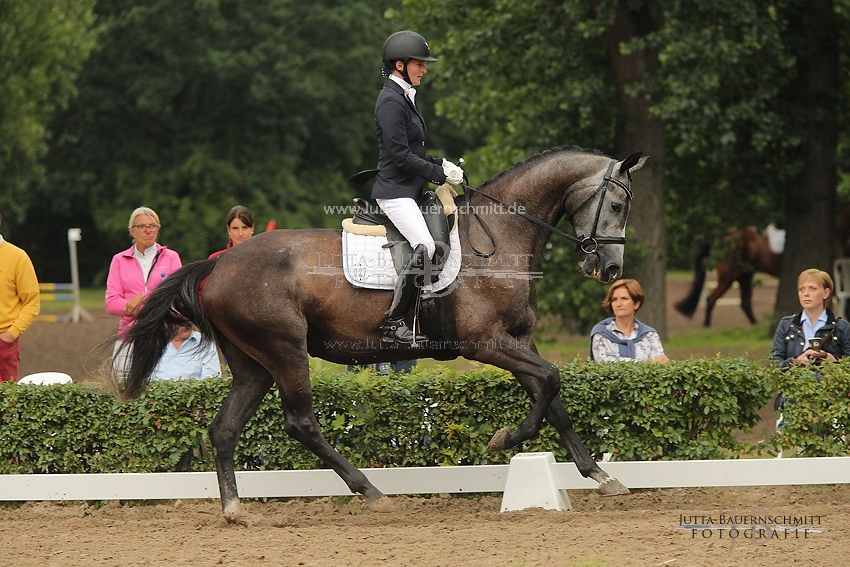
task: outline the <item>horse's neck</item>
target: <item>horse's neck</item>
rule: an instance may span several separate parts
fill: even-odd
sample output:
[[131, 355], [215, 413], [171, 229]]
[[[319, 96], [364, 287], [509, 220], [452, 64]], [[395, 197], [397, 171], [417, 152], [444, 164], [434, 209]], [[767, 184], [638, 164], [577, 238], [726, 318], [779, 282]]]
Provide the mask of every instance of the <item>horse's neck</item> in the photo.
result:
[[472, 241], [478, 243], [489, 239], [473, 217], [477, 217], [491, 232], [495, 241], [498, 254], [519, 254], [527, 256], [527, 261], [532, 265], [537, 265], [540, 257], [551, 235], [551, 231], [518, 214], [524, 213], [551, 226], [557, 224], [562, 213], [563, 190], [566, 186], [564, 180], [534, 178], [533, 182], [527, 172], [523, 175], [501, 179], [500, 183], [481, 189], [485, 194], [498, 199], [499, 203], [481, 195], [474, 197], [469, 210], [460, 221], [473, 231]]
[[[561, 164], [555, 164], [547, 167], [543, 166], [527, 169], [503, 180], [493, 186], [485, 192], [507, 204], [514, 206], [516, 211], [520, 211], [553, 226], [557, 223], [563, 213], [564, 194], [569, 187], [583, 177], [582, 172], [566, 172]], [[544, 167], [543, 171], [539, 170]]]

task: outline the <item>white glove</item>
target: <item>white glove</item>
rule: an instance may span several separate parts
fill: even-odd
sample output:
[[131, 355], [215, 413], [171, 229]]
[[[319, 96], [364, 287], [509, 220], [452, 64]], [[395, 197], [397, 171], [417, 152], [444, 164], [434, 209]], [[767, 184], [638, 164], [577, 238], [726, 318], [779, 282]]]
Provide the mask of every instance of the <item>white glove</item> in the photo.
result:
[[453, 185], [460, 185], [463, 181], [463, 170], [458, 166], [444, 158], [442, 162], [443, 171], [446, 176], [446, 181]]

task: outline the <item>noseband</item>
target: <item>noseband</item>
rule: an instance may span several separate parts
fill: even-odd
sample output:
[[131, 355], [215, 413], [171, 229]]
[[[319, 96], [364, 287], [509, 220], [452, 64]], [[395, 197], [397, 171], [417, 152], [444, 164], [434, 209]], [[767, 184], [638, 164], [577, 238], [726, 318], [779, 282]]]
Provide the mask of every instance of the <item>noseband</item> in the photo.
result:
[[[522, 217], [576, 244], [576, 248], [586, 254], [592, 254], [596, 252], [600, 244], [625, 244], [626, 237], [597, 236], [596, 232], [609, 182], [613, 183], [623, 189], [630, 202], [633, 198], [633, 194], [630, 188], [631, 177], [628, 171], [627, 175], [629, 180], [629, 186], [611, 176], [616, 160], [612, 160], [609, 164], [605, 174], [600, 184], [587, 199], [583, 201], [567, 219], [572, 223], [575, 214], [601, 192], [598, 203], [593, 225], [589, 236], [574, 236], [564, 232], [545, 222], [506, 204], [500, 200], [476, 189], [463, 182], [462, 186], [466, 198], [467, 210], [473, 211], [472, 216], [476, 218], [493, 244], [494, 250], [489, 253], [480, 252], [471, 244], [474, 254], [479, 257], [487, 258], [496, 253], [496, 247], [494, 237], [489, 228], [470, 205], [470, 198], [472, 193], [477, 193], [503, 206], [509, 211]], [[562, 202], [562, 207], [566, 212], [566, 192]]]

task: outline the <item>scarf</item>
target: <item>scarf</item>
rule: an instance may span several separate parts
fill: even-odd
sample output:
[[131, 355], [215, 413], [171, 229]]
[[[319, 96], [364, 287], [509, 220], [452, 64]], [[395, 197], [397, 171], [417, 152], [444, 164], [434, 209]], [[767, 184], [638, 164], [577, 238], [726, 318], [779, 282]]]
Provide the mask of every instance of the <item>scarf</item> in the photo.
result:
[[[640, 341], [649, 333], [655, 331], [652, 327], [645, 325], [635, 318], [635, 325], [637, 329], [637, 336], [633, 339], [616, 334], [606, 328], [608, 324], [614, 320], [614, 317], [610, 317], [594, 325], [591, 334], [591, 345], [593, 336], [599, 334], [613, 343], [618, 345], [619, 349], [619, 355], [624, 358], [632, 359], [636, 358], [635, 344]], [[589, 356], [590, 360], [594, 360], [591, 346]]]

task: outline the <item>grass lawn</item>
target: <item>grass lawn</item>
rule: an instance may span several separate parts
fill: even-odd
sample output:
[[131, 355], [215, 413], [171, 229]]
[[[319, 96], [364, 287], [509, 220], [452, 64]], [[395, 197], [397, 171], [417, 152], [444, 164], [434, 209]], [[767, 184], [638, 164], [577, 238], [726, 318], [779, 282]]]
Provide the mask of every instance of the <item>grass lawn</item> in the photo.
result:
[[[720, 356], [729, 357], [745, 357], [767, 361], [772, 339], [766, 326], [758, 326], [715, 328], [697, 328], [672, 334], [664, 342], [665, 351], [674, 360]], [[553, 362], [560, 363], [570, 362], [576, 359], [586, 359], [588, 348], [588, 336], [550, 332], [544, 327], [538, 331], [536, 342], [543, 357]], [[87, 288], [80, 291], [81, 307], [88, 309], [104, 309], [104, 288]], [[443, 365], [458, 369], [465, 369], [477, 365], [466, 360], [444, 361], [435, 361], [428, 359], [420, 362], [425, 367]], [[70, 310], [68, 302], [42, 302], [42, 313], [59, 313]]]
[[[663, 341], [665, 351], [671, 359], [678, 360], [719, 356], [726, 357], [745, 357], [754, 359], [767, 360], [772, 340], [765, 326], [750, 326], [752, 327], [702, 328], [676, 333]], [[565, 335], [557, 338], [543, 338], [538, 340], [538, 347], [544, 357], [554, 362], [568, 362], [576, 358], [585, 359], [588, 353], [589, 341], [588, 336], [577, 336]]]

